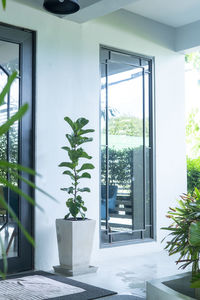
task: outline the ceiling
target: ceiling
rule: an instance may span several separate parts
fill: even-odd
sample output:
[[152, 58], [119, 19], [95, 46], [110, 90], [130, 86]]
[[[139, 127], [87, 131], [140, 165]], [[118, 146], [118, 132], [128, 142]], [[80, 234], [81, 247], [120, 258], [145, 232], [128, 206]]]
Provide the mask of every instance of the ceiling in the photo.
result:
[[79, 0], [80, 8], [82, 9], [89, 6], [101, 1], [102, 0]]
[[[79, 0], [80, 7], [81, 9], [77, 13], [69, 15], [64, 16], [60, 16], [73, 21], [80, 23], [86, 22], [92, 19], [99, 18], [97, 17], [103, 16], [112, 12], [120, 9], [129, 4], [139, 0]], [[43, 6], [44, 0], [13, 0], [15, 1], [43, 11], [47, 13], [49, 13], [44, 10]]]
[[178, 27], [200, 20], [200, 0], [139, 0], [125, 7], [125, 9], [129, 11], [143, 16], [173, 27]]
[[[29, 6], [34, 7], [38, 9], [43, 10], [43, 4], [44, 0], [16, 0], [14, 1], [19, 2], [25, 4]], [[80, 8], [83, 9], [96, 3], [100, 2], [102, 0], [79, 0]]]
[[[89, 20], [97, 18], [115, 11], [121, 9], [121, 8], [129, 11], [143, 16], [159, 22], [173, 27], [178, 27], [200, 20], [200, 0], [79, 0], [81, 10], [76, 13], [71, 15], [65, 16], [65, 18], [79, 23], [87, 22]], [[13, 0], [35, 8], [44, 11], [43, 6], [44, 0]]]

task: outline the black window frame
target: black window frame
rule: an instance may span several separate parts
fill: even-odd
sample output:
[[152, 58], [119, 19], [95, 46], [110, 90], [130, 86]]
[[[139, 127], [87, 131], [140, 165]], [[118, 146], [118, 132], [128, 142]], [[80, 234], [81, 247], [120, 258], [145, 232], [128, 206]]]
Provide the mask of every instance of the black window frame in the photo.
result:
[[[150, 152], [150, 179], [151, 209], [151, 224], [152, 222], [151, 231], [151, 237], [145, 239], [141, 233], [141, 239], [134, 239], [115, 242], [112, 243], [112, 238], [109, 243], [103, 243], [101, 237], [101, 175], [101, 115], [101, 84], [100, 82], [99, 97], [99, 125], [100, 145], [99, 152], [100, 150], [99, 159], [99, 171], [100, 169], [99, 178], [100, 176], [99, 185], [100, 196], [99, 203], [99, 244], [100, 248], [105, 248], [116, 247], [125, 245], [143, 243], [155, 241], [157, 240], [156, 221], [156, 149], [155, 144], [156, 146], [155, 110], [155, 57], [136, 53], [116, 48], [101, 44], [99, 47], [99, 78], [101, 78], [101, 65], [102, 61], [101, 56], [101, 52], [103, 49], [112, 52], [128, 56], [139, 59], [141, 64], [141, 60], [148, 60], [150, 63], [150, 71], [151, 75], [149, 81], [149, 135], [150, 146], [149, 144]], [[106, 208], [108, 212], [108, 207], [106, 207]]]

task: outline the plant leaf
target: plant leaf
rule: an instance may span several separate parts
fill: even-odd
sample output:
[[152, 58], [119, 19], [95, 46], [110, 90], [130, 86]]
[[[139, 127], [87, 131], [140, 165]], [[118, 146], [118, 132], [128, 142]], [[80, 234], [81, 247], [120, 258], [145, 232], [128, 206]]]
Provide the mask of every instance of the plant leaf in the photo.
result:
[[73, 181], [75, 178], [75, 177], [72, 173], [71, 171], [67, 170], [62, 173], [69, 176], [70, 176]]
[[33, 170], [27, 167], [25, 167], [19, 164], [13, 163], [7, 162], [9, 161], [0, 160], [0, 167], [6, 168], [15, 169], [18, 171], [22, 171], [34, 176], [36, 175], [38, 176], [42, 176], [40, 175]]
[[78, 176], [78, 179], [83, 178], [89, 178], [90, 180], [91, 176], [89, 173], [86, 172], [84, 173], [80, 176]]
[[75, 150], [69, 150], [68, 153], [69, 157], [73, 163], [74, 163], [78, 164], [78, 159], [81, 158], [91, 159], [92, 157], [87, 154], [82, 148], [79, 148]]
[[200, 280], [199, 280], [192, 282], [190, 286], [192, 288], [200, 288]]
[[85, 187], [85, 188], [78, 189], [79, 192], [90, 192], [90, 189]]
[[77, 164], [68, 162], [64, 162], [60, 164], [59, 167], [67, 167], [73, 170], [76, 166], [76, 165]]
[[27, 231], [23, 226], [19, 220], [15, 213], [10, 206], [8, 206], [7, 202], [3, 199], [4, 198], [0, 196], [0, 201], [2, 204], [10, 214], [17, 224], [19, 228], [22, 232], [26, 238], [31, 244], [31, 245], [35, 247], [35, 244], [33, 239]]
[[93, 141], [93, 138], [84, 137], [80, 137], [82, 138], [78, 141], [77, 140], [77, 144], [78, 146], [84, 143], [90, 142]]
[[16, 186], [15, 186], [10, 182], [2, 177], [0, 177], [0, 183], [1, 183], [5, 186], [9, 188], [16, 193], [27, 200], [31, 205], [36, 206], [42, 211], [43, 211], [43, 208], [36, 203], [30, 196], [25, 193], [19, 188]]
[[189, 231], [189, 244], [192, 246], [196, 247], [200, 247], [200, 221], [195, 221], [197, 222], [193, 222], [190, 224]]
[[42, 189], [34, 184], [35, 183], [27, 179], [20, 175], [15, 171], [8, 170], [9, 173], [13, 174], [19, 179], [24, 182], [28, 185], [34, 189], [38, 190], [39, 191], [46, 196], [51, 199], [58, 203], [60, 202], [48, 193], [46, 192]]
[[68, 117], [65, 117], [64, 120], [69, 124], [73, 131], [77, 129], [76, 128], [73, 121]]
[[89, 120], [88, 120], [85, 118], [80, 118], [78, 119], [77, 119], [75, 123], [77, 127], [78, 130], [82, 129], [84, 126], [88, 124]]
[[81, 135], [94, 132], [96, 130], [92, 129], [87, 129], [85, 130], [81, 129], [78, 133], [78, 135]]
[[80, 172], [84, 170], [90, 169], [94, 169], [94, 165], [92, 164], [87, 163], [83, 164], [81, 168], [78, 170], [76, 171], [79, 172]]
[[68, 147], [66, 146], [60, 148], [67, 151], [68, 151], [72, 150]]
[[69, 194], [73, 194], [74, 188], [72, 186], [68, 188], [61, 188], [62, 191], [65, 191], [69, 193]]
[[[10, 89], [11, 86], [13, 82], [17, 76], [17, 72], [16, 71], [12, 73], [8, 78], [8, 79], [7, 83], [0, 94], [0, 106], [4, 103], [4, 99], [7, 94], [9, 93]], [[5, 10], [6, 2], [5, 0], [2, 0], [3, 7]]]
[[25, 114], [28, 109], [28, 104], [24, 104], [10, 119], [1, 126], [0, 127], [0, 136], [6, 133], [15, 122], [21, 119], [24, 114]]
[[70, 213], [66, 214], [68, 215], [65, 215], [64, 219], [68, 219], [70, 215]]
[[4, 11], [6, 7], [6, 0], [2, 0], [2, 4]]

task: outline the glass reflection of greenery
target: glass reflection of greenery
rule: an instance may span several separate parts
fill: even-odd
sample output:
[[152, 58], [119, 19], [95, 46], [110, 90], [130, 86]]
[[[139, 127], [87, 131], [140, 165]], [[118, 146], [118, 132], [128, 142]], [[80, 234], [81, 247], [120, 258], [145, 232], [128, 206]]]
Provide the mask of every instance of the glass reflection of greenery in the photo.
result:
[[[130, 189], [131, 181], [131, 173], [132, 157], [133, 149], [129, 148], [121, 150], [117, 150], [115, 149], [109, 148], [109, 170], [108, 179], [109, 185], [117, 185], [122, 187], [126, 187]], [[106, 183], [106, 151], [104, 148], [101, 153], [101, 172], [102, 184], [105, 185]]]

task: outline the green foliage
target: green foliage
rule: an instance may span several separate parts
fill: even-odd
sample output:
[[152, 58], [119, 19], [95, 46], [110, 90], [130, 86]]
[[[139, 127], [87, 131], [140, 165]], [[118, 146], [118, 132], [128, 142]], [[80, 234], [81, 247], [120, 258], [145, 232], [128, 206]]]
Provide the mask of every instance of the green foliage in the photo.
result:
[[196, 51], [198, 52], [195, 52], [185, 55], [185, 59], [186, 63], [188, 63], [192, 65], [193, 67], [194, 68], [199, 71], [200, 71], [200, 51]]
[[187, 118], [186, 127], [186, 141], [189, 148], [189, 155], [192, 157], [200, 156], [200, 136], [199, 132], [200, 128], [200, 114], [199, 109], [195, 108], [197, 109], [192, 109]]
[[[143, 151], [143, 146], [139, 146], [141, 147], [131, 148], [125, 148], [121, 150], [118, 150], [111, 148], [108, 149], [109, 161], [108, 184], [111, 185], [118, 185], [118, 187], [123, 187], [129, 189], [131, 189], [132, 181], [133, 177], [138, 175], [139, 174], [134, 174], [136, 166], [134, 164], [134, 160], [138, 158], [139, 158], [137, 162], [137, 169], [141, 168], [140, 170], [144, 169], [143, 168], [143, 162], [141, 158]], [[101, 153], [101, 183], [106, 186], [106, 150], [102, 148]], [[148, 156], [149, 150], [150, 149], [146, 148], [146, 159]]]
[[[125, 135], [130, 136], [141, 137], [143, 134], [143, 120], [135, 117], [121, 116], [123, 117], [118, 117], [112, 118], [109, 122], [109, 134], [112, 135]], [[149, 133], [149, 123], [147, 119], [146, 121], [146, 124], [145, 133], [147, 137]]]
[[71, 196], [67, 199], [66, 204], [69, 210], [69, 212], [65, 217], [66, 220], [70, 215], [76, 220], [79, 213], [84, 220], [85, 216], [85, 213], [87, 210], [80, 194], [84, 192], [90, 192], [90, 189], [86, 187], [82, 188], [79, 188], [80, 180], [86, 178], [91, 178], [91, 175], [87, 172], [82, 171], [94, 169], [93, 164], [89, 163], [85, 163], [81, 164], [79, 160], [85, 159], [90, 160], [92, 157], [87, 154], [80, 145], [87, 143], [92, 141], [93, 139], [88, 137], [82, 136], [86, 134], [94, 132], [94, 129], [82, 129], [87, 125], [89, 121], [84, 118], [80, 118], [73, 122], [69, 117], [65, 117], [64, 119], [70, 126], [72, 130], [72, 134], [66, 134], [67, 140], [70, 146], [61, 147], [68, 153], [69, 161], [67, 162], [63, 162], [58, 166], [68, 168], [62, 173], [68, 176], [72, 181], [71, 186], [66, 188], [61, 188], [61, 190], [66, 192]]
[[[9, 131], [9, 136], [10, 150], [9, 155], [10, 161], [14, 163], [15, 162], [17, 157], [18, 157], [18, 134], [17, 127], [13, 126], [12, 126]], [[7, 160], [7, 150], [6, 152], [7, 146], [7, 136], [8, 135], [4, 134], [0, 136], [0, 150], [1, 148], [0, 155], [0, 161], [4, 161]], [[11, 174], [13, 175], [10, 175], [10, 180], [13, 184], [17, 184], [17, 177], [15, 174]], [[0, 176], [3, 176], [5, 179], [6, 177], [6, 172], [3, 168], [1, 169], [0, 170]]]
[[168, 251], [169, 255], [178, 254], [179, 252], [179, 258], [176, 262], [177, 264], [181, 263], [180, 268], [184, 269], [191, 264], [192, 268], [192, 287], [200, 287], [200, 275], [199, 264], [200, 242], [200, 193], [198, 189], [195, 189], [193, 195], [189, 194], [185, 194], [180, 197], [181, 198], [178, 202], [180, 207], [170, 208], [167, 217], [171, 219], [173, 222], [170, 226], [162, 229], [170, 231], [168, 237], [171, 237], [171, 240], [167, 241], [167, 244], [165, 248]]
[[200, 189], [200, 157], [194, 159], [188, 158], [187, 159], [187, 182], [188, 192], [191, 193], [192, 193], [195, 187], [199, 189]]
[[[108, 176], [109, 184], [112, 185], [120, 185], [125, 187], [126, 186], [130, 187], [131, 183], [131, 177], [133, 166], [133, 149], [129, 148], [124, 149], [122, 150], [118, 150], [111, 148], [109, 148], [109, 172]], [[102, 184], [106, 185], [106, 151], [104, 148], [101, 152], [101, 176]]]
[[5, 11], [6, 5], [6, 0], [2, 0], [2, 6]]
[[189, 244], [194, 247], [200, 247], [200, 221], [195, 221], [191, 223], [189, 230]]

